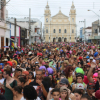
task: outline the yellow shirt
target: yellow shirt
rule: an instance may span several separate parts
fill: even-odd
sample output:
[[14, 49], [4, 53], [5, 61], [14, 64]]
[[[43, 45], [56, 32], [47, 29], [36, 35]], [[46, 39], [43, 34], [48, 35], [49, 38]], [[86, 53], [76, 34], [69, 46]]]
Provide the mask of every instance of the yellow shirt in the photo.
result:
[[72, 77], [68, 77], [69, 84], [71, 85], [73, 81], [73, 77], [71, 76]]

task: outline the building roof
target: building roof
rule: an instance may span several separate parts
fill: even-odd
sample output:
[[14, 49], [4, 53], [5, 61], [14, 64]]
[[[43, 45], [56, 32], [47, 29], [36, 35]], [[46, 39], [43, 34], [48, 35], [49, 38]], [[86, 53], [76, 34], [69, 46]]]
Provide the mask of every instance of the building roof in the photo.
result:
[[64, 15], [61, 11], [60, 9], [59, 11], [56, 15], [52, 16], [52, 18], [59, 17], [59, 15], [63, 15], [61, 16], [69, 18], [68, 16]]
[[[22, 18], [16, 18], [16, 21], [19, 22], [29, 22], [29, 17], [26, 17]], [[12, 16], [11, 18], [7, 18], [7, 22], [8, 21], [14, 22], [14, 18]], [[31, 22], [35, 22], [34, 23], [38, 21], [40, 21], [36, 18], [31, 18]]]

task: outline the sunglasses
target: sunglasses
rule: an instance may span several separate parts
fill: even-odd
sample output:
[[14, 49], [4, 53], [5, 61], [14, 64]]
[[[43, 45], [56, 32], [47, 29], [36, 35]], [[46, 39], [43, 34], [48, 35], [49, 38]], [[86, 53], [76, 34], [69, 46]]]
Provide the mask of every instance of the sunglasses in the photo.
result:
[[95, 88], [87, 88], [90, 90], [95, 90]]

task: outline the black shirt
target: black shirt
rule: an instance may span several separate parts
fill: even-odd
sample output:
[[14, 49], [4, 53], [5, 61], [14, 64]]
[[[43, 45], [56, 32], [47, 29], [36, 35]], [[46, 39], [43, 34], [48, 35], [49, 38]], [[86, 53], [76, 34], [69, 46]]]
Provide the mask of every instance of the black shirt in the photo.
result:
[[[39, 84], [35, 82], [37, 81], [35, 80], [28, 85], [30, 85], [34, 87], [37, 92], [39, 98], [42, 100], [42, 98], [45, 100], [46, 100], [45, 96], [44, 96], [41, 88]], [[42, 81], [42, 83], [46, 91], [49, 92], [49, 86], [46, 82]]]

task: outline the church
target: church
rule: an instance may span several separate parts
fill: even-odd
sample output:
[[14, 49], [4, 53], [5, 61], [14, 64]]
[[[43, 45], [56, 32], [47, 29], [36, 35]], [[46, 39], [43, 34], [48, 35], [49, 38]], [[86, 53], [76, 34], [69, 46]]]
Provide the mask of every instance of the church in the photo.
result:
[[45, 42], [76, 42], [76, 10], [73, 2], [72, 1], [72, 5], [70, 10], [69, 17], [65, 15], [61, 12], [61, 8], [59, 11], [56, 15], [51, 17], [51, 13], [48, 3], [48, 1], [44, 12], [44, 38]]

